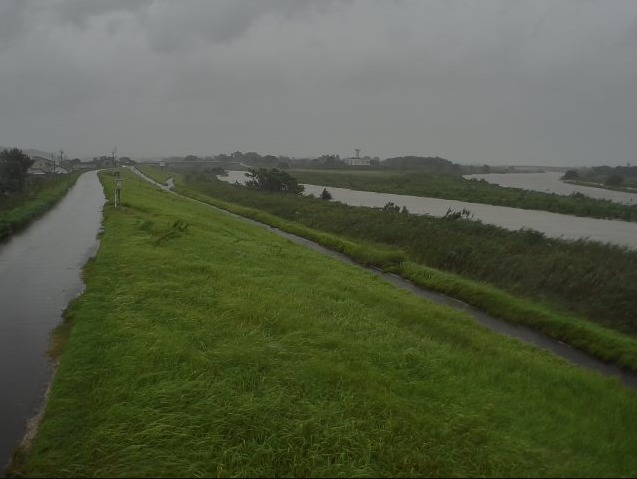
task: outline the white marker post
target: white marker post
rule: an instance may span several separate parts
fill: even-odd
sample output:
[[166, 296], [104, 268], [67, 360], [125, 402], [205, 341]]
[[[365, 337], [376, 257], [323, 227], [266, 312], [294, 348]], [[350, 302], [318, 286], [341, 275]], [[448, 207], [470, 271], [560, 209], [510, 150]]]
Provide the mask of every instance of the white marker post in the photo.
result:
[[115, 172], [115, 180], [114, 178], [115, 184], [115, 208], [119, 208], [121, 203], [121, 192], [122, 178], [118, 175], [120, 175], [119, 172]]

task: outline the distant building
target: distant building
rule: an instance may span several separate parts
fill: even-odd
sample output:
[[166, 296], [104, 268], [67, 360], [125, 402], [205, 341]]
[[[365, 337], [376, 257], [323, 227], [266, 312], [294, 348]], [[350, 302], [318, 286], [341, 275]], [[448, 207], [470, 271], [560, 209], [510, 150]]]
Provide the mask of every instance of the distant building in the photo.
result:
[[63, 167], [69, 172], [76, 171], [94, 168], [94, 164], [91, 162], [83, 162], [78, 158], [74, 159], [66, 159], [62, 160], [61, 165]]
[[114, 158], [109, 156], [102, 156], [98, 158], [93, 158], [93, 164], [98, 168], [113, 168], [117, 166]]
[[132, 166], [136, 164], [136, 162], [129, 157], [123, 156], [118, 159], [118, 162], [120, 166]]
[[354, 157], [352, 158], [346, 158], [343, 160], [347, 165], [352, 166], [370, 166], [371, 164], [371, 159], [367, 157], [360, 158], [356, 158]]
[[70, 172], [68, 170], [52, 160], [37, 156], [33, 156], [31, 159], [33, 160], [33, 163], [29, 169], [28, 174], [36, 176], [41, 176], [51, 174], [66, 174]]
[[371, 158], [367, 156], [360, 158], [360, 149], [355, 149], [355, 157], [345, 158], [343, 160], [347, 166], [371, 166]]

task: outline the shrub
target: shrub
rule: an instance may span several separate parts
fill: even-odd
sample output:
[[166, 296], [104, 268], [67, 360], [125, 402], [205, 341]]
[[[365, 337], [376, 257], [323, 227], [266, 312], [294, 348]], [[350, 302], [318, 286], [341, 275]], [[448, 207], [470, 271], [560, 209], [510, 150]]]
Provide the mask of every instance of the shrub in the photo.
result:
[[296, 179], [286, 172], [276, 168], [270, 169], [264, 169], [262, 168], [257, 170], [249, 168], [249, 172], [246, 176], [250, 179], [246, 182], [246, 186], [263, 191], [299, 194], [304, 190], [304, 187], [298, 183]]

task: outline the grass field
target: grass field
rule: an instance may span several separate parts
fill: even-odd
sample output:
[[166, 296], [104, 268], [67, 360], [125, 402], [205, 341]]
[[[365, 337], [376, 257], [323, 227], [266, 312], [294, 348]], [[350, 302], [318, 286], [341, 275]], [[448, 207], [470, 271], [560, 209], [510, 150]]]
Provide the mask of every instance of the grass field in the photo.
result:
[[4, 239], [28, 225], [34, 219], [50, 209], [63, 197], [74, 184], [81, 173], [79, 172], [52, 178], [41, 180], [36, 187], [22, 194], [12, 197], [0, 200], [0, 241]]
[[399, 274], [422, 286], [453, 296], [510, 322], [525, 324], [607, 361], [614, 362], [637, 371], [637, 252], [624, 248], [591, 242], [554, 240], [532, 231], [514, 232], [472, 221], [456, 221], [350, 206], [304, 197], [266, 193], [227, 184], [201, 172], [196, 175], [178, 176], [177, 190], [207, 202], [307, 238], [348, 255], [365, 264], [371, 264]]
[[99, 253], [86, 269], [86, 291], [66, 312], [71, 326], [44, 418], [30, 454], [18, 458], [15, 471], [30, 477], [303, 476], [634, 476], [637, 472], [637, 394], [612, 381], [578, 369], [535, 349], [485, 331], [466, 317], [400, 291], [357, 268], [341, 264], [239, 220], [155, 190], [127, 173], [125, 203], [120, 211], [105, 206], [104, 232]]
[[594, 179], [570, 180], [564, 181], [567, 183], [583, 186], [593, 187], [615, 191], [619, 191], [631, 193], [635, 193], [637, 190], [637, 179], [625, 179], [621, 186], [614, 186], [606, 185], [603, 178], [592, 178]]
[[302, 183], [314, 184], [359, 190], [449, 199], [534, 210], [542, 210], [557, 213], [596, 218], [611, 218], [629, 221], [637, 221], [637, 205], [625, 205], [605, 200], [595, 199], [579, 194], [568, 196], [511, 188], [507, 188], [481, 181], [469, 180], [457, 175], [415, 172], [369, 171], [356, 172], [337, 170], [292, 170], [291, 173]]
[[157, 167], [153, 165], [147, 165], [139, 164], [135, 167], [144, 174], [152, 178], [159, 183], [163, 184], [170, 178], [174, 176], [173, 172]]

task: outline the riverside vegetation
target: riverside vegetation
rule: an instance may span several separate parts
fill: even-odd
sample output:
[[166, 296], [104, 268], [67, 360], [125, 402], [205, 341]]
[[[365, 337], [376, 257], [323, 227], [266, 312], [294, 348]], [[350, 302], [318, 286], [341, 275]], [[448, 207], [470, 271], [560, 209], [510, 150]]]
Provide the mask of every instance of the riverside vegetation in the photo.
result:
[[308, 197], [267, 193], [225, 183], [201, 172], [176, 182], [180, 192], [308, 238], [345, 253], [364, 263], [372, 264], [397, 273], [423, 286], [454, 296], [506, 320], [528, 325], [605, 360], [612, 361], [632, 370], [637, 370], [637, 261], [637, 252], [626, 248], [585, 241], [567, 241], [550, 239], [535, 231], [514, 232], [472, 221], [444, 219], [401, 213], [392, 208], [385, 209], [353, 207]]
[[135, 168], [145, 175], [151, 178], [155, 181], [161, 184], [165, 184], [169, 179], [175, 176], [174, 172], [169, 171], [158, 168], [154, 166], [139, 164]]
[[594, 199], [578, 193], [569, 196], [503, 187], [483, 181], [465, 179], [459, 174], [444, 174], [433, 172], [426, 173], [418, 172], [361, 171], [357, 172], [342, 170], [295, 170], [291, 172], [301, 183], [305, 183], [359, 190], [440, 198], [543, 211], [587, 217], [616, 219], [628, 221], [637, 221], [637, 205], [627, 205], [600, 199]]
[[507, 476], [634, 476], [637, 472], [637, 395], [616, 382], [571, 366], [543, 352], [484, 330], [464, 315], [429, 303], [399, 290], [367, 273], [292, 243], [268, 231], [155, 189], [126, 172], [123, 208], [112, 209], [112, 179], [101, 174], [109, 202], [104, 211], [104, 231], [98, 256], [85, 268], [86, 290], [65, 313], [70, 329], [44, 417], [30, 452], [17, 458], [12, 473], [31, 477], [290, 476]]
[[637, 166], [626, 165], [613, 167], [607, 166], [600, 166], [589, 168], [572, 169], [565, 172], [562, 178], [563, 181], [583, 186], [590, 186], [619, 191], [624, 191], [634, 193], [637, 189]]

